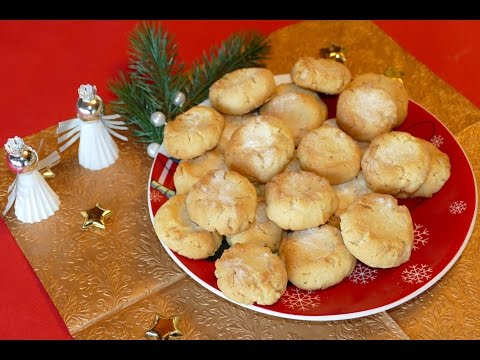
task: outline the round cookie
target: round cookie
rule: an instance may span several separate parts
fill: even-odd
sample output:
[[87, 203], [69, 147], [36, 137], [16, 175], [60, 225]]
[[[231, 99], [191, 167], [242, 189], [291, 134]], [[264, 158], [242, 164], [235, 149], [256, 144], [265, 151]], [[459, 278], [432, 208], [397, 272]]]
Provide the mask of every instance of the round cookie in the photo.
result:
[[209, 172], [212, 171], [226, 169], [226, 165], [223, 156], [218, 151], [214, 149], [203, 154], [193, 159], [182, 160], [177, 167], [173, 177], [175, 188], [177, 194], [184, 194], [189, 192], [193, 185]]
[[218, 144], [224, 125], [224, 121], [223, 116], [212, 108], [204, 106], [196, 106], [179, 115], [172, 121], [166, 123], [164, 131], [164, 138], [163, 142], [168, 153], [172, 156], [178, 159], [191, 159], [201, 155], [207, 151], [212, 149]]
[[352, 255], [370, 267], [381, 268], [390, 268], [395, 267], [409, 260], [413, 244], [414, 232], [412, 220], [409, 210], [406, 206], [399, 206], [396, 199], [390, 195], [372, 193], [359, 197], [340, 217], [341, 232], [345, 245]]
[[320, 127], [327, 117], [327, 107], [323, 101], [308, 94], [297, 93], [293, 92], [289, 92], [274, 97], [260, 108], [260, 114], [274, 116], [284, 121], [291, 131], [295, 141], [295, 145], [298, 145], [303, 136], [313, 129]]
[[381, 88], [390, 94], [396, 105], [397, 113], [397, 120], [394, 125], [394, 128], [402, 124], [407, 115], [409, 98], [403, 82], [398, 81], [382, 74], [368, 73], [364, 73], [354, 78], [349, 87], [363, 86]]
[[430, 156], [425, 146], [416, 138], [408, 133], [404, 132], [393, 131], [382, 135], [375, 138], [370, 145], [363, 156], [361, 163], [363, 174], [370, 188], [375, 192], [390, 194], [395, 194], [401, 192], [411, 193], [417, 190], [425, 181], [429, 172], [430, 166]]
[[288, 93], [296, 93], [307, 94], [312, 96], [316, 99], [319, 100], [321, 99], [317, 92], [304, 88], [301, 87], [293, 83], [284, 83], [282, 84], [278, 84], [276, 90], [276, 94], [277, 96], [282, 95]]
[[280, 241], [282, 236], [283, 230], [276, 225], [276, 224], [269, 220], [266, 214], [266, 204], [263, 202], [258, 202], [256, 212], [255, 221], [249, 228], [242, 232], [225, 238], [229, 245], [232, 245], [238, 243], [253, 243], [269, 247], [273, 252], [277, 252]]
[[[370, 142], [367, 142], [355, 140], [355, 141], [359, 147], [361, 152], [362, 157], [363, 155], [370, 144]], [[324, 126], [332, 126], [338, 128], [340, 128], [339, 127], [336, 122], [336, 118], [332, 118], [327, 120], [321, 125]]]
[[450, 177], [451, 171], [451, 167], [448, 155], [439, 150], [435, 145], [423, 139], [417, 138], [424, 146], [430, 154], [430, 168], [426, 179], [420, 187], [414, 193], [408, 193], [402, 192], [395, 195], [396, 198], [419, 197], [430, 197], [441, 189]]
[[223, 154], [224, 154], [228, 143], [231, 137], [235, 130], [244, 124], [245, 120], [252, 116], [257, 115], [256, 112], [253, 112], [243, 115], [236, 116], [232, 115], [224, 115], [225, 125], [220, 139], [218, 144], [216, 148]]
[[278, 256], [273, 254], [269, 248], [256, 244], [249, 244], [236, 244], [224, 251], [221, 257], [215, 263], [215, 275], [217, 279], [217, 285], [226, 297], [239, 303], [250, 305], [254, 303], [261, 305], [270, 305], [276, 302], [285, 292], [288, 281], [285, 266]]
[[329, 59], [306, 57], [302, 57], [293, 65], [291, 72], [291, 76], [294, 83], [299, 86], [326, 94], [340, 94], [350, 82], [352, 77], [348, 68], [344, 65], [336, 61]]
[[275, 117], [266, 115], [258, 115], [250, 118], [239, 128], [235, 131], [227, 145], [225, 153], [225, 160], [227, 165], [231, 170], [235, 170], [253, 181], [266, 182], [284, 169], [293, 156], [294, 148], [294, 140], [290, 130], [281, 120]]
[[176, 252], [181, 255], [191, 259], [204, 259], [215, 254], [222, 242], [222, 237], [216, 232], [210, 232], [201, 228], [191, 220], [188, 214], [185, 201], [187, 195], [176, 195], [171, 198], [161, 207], [157, 211], [154, 218], [154, 228], [158, 238], [164, 242], [171, 250]]
[[377, 136], [391, 130], [395, 125], [397, 121], [397, 109], [395, 101], [390, 94], [383, 89], [379, 88], [364, 86], [360, 86], [354, 87], [350, 86], [340, 94], [337, 104], [336, 120], [338, 127], [356, 140], [361, 141], [370, 141]]
[[257, 203], [257, 197], [255, 187], [243, 176], [234, 171], [218, 170], [209, 173], [199, 180], [192, 188], [188, 194], [186, 201], [188, 212], [192, 220], [205, 230], [212, 231], [217, 231], [222, 235], [233, 235], [246, 230], [255, 219], [255, 214]]
[[304, 290], [310, 290], [325, 289], [339, 283], [345, 278], [351, 274], [356, 264], [356, 259], [350, 253], [344, 245], [340, 230], [329, 225], [322, 225], [321, 227], [317, 227], [300, 231], [295, 231], [282, 238], [279, 249], [279, 256], [284, 262], [286, 266], [289, 281], [297, 287]]
[[327, 180], [313, 173], [302, 171], [297, 173], [293, 172], [284, 172], [277, 175], [266, 185], [265, 197], [265, 201], [267, 205], [267, 217], [284, 230], [302, 230], [318, 226], [327, 222], [330, 217], [336, 210], [338, 203], [338, 199], [333, 189]]
[[338, 198], [339, 202], [335, 215], [339, 216], [354, 202], [361, 196], [373, 192], [368, 186], [362, 172], [360, 171], [355, 178], [348, 182], [341, 184], [333, 186]]
[[209, 99], [213, 107], [222, 113], [230, 115], [243, 115], [255, 109], [267, 101], [275, 92], [276, 86], [273, 74], [270, 70], [263, 68], [242, 68], [229, 73], [225, 75], [214, 83], [212, 85], [209, 90]]
[[332, 185], [339, 184], [349, 181], [355, 177], [360, 170], [361, 154], [361, 150], [355, 141], [341, 130], [332, 126], [322, 126], [306, 134], [301, 141], [297, 149], [297, 156], [301, 165], [302, 169], [313, 172], [320, 176], [325, 177]]

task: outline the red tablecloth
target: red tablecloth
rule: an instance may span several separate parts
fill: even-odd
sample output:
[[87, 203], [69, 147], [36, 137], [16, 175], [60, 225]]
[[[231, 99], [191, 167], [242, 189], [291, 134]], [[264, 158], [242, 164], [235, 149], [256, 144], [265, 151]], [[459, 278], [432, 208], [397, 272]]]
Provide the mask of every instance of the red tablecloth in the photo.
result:
[[[83, 83], [96, 84], [100, 95], [107, 101], [114, 98], [107, 88], [108, 81], [118, 70], [126, 68], [128, 35], [138, 21], [0, 21], [0, 48], [1, 110], [0, 143], [5, 143], [6, 139], [15, 135], [23, 136], [37, 132], [58, 122], [75, 116], [75, 96], [78, 86]], [[480, 21], [396, 21], [374, 21], [409, 52], [457, 89], [478, 106], [480, 102], [480, 92], [476, 91], [479, 74], [480, 47], [475, 46], [480, 35]], [[69, 339], [70, 335], [61, 318], [4, 223], [0, 221], [0, 320], [0, 339]], [[178, 42], [180, 55], [184, 61], [189, 62], [201, 54], [204, 50], [226, 38], [234, 31], [255, 29], [266, 34], [295, 21], [275, 20], [218, 21], [162, 21]]]

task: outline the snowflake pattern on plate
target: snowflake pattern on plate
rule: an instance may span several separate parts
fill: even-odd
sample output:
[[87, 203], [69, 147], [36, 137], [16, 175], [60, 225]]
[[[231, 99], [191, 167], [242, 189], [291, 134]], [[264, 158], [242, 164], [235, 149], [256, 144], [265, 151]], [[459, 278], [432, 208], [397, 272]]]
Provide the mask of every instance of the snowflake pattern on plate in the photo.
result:
[[313, 295], [313, 291], [309, 291], [301, 290], [295, 287], [292, 287], [286, 291], [281, 298], [281, 301], [286, 307], [297, 310], [306, 310], [312, 308], [314, 308], [319, 305], [320, 301], [320, 295]]
[[378, 270], [376, 269], [371, 268], [359, 262], [357, 262], [357, 264], [354, 270], [348, 277], [348, 279], [352, 282], [356, 284], [366, 284], [373, 281], [377, 278], [378, 274]]
[[430, 142], [438, 148], [439, 148], [442, 144], [443, 146], [444, 140], [443, 136], [436, 134], [430, 140]]
[[460, 201], [456, 201], [451, 204], [449, 208], [449, 212], [454, 215], [462, 214], [467, 208], [467, 204], [465, 201], [461, 200]]
[[402, 278], [406, 283], [415, 284], [420, 284], [431, 278], [432, 274], [432, 269], [429, 265], [425, 264], [414, 264], [416, 265], [411, 265], [403, 270], [402, 274]]
[[427, 244], [429, 239], [429, 230], [424, 226], [420, 224], [414, 224], [414, 235], [413, 246], [413, 250], [416, 250], [420, 248], [420, 246], [423, 246]]
[[151, 189], [150, 192], [151, 201], [154, 202], [160, 202], [162, 198], [162, 196], [161, 192], [155, 189]]

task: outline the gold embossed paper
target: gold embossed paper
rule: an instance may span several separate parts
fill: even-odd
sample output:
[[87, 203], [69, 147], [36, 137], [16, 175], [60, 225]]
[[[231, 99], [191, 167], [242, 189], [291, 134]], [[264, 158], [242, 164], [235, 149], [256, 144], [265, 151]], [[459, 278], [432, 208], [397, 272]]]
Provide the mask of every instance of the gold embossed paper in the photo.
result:
[[[166, 317], [181, 316], [179, 327], [186, 339], [419, 339], [480, 338], [480, 286], [478, 282], [480, 275], [480, 233], [477, 226], [464, 253], [442, 280], [422, 295], [392, 310], [364, 318], [331, 322], [307, 322], [277, 318], [257, 313], [231, 303], [215, 295], [192, 280], [171, 260], [161, 246], [152, 228], [147, 205], [147, 182], [152, 160], [146, 155], [145, 146], [131, 140], [127, 142], [117, 142], [120, 150], [120, 159], [109, 168], [93, 172], [79, 167], [75, 145], [63, 154], [62, 162], [54, 169], [56, 177], [47, 181], [62, 199], [60, 212], [46, 221], [33, 225], [19, 223], [10, 211], [5, 220], [13, 235], [39, 277], [74, 337], [80, 339], [145, 339], [156, 313]], [[478, 180], [480, 164], [478, 141], [480, 134], [480, 112], [476, 107], [401, 48], [390, 38], [370, 21], [306, 21], [284, 28], [271, 34], [272, 52], [267, 66], [276, 73], [287, 73], [299, 56], [318, 56], [320, 49], [334, 43], [346, 48], [346, 56], [353, 75], [370, 71], [382, 73], [390, 66], [405, 72], [403, 79], [411, 97], [435, 114], [457, 137], [466, 151]], [[106, 229], [81, 230], [83, 219], [78, 211], [94, 207], [97, 202], [113, 211]], [[53, 127], [25, 139], [35, 143], [45, 138], [44, 150], [46, 154], [57, 146]], [[1, 199], [5, 199], [6, 190], [14, 175], [0, 179]], [[2, 162], [0, 172], [9, 173]]]

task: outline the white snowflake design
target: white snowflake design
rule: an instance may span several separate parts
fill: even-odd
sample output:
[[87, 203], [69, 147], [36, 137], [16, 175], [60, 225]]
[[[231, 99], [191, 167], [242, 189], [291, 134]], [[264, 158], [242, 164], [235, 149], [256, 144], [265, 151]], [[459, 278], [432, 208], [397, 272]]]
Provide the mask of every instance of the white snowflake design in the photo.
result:
[[352, 282], [356, 284], [366, 284], [373, 281], [377, 278], [378, 274], [378, 270], [376, 269], [371, 268], [359, 262], [357, 262], [357, 264], [353, 272], [349, 275], [348, 279]]
[[438, 148], [439, 147], [444, 144], [444, 140], [443, 136], [436, 134], [430, 140], [430, 142]]
[[429, 230], [424, 226], [420, 224], [414, 224], [414, 235], [413, 246], [413, 250], [416, 250], [420, 248], [420, 246], [423, 246], [427, 244], [429, 239]]
[[152, 202], [160, 202], [162, 198], [162, 196], [161, 192], [155, 189], [151, 189], [150, 196]]
[[449, 208], [449, 212], [454, 215], [460, 214], [464, 212], [467, 208], [467, 204], [465, 201], [461, 200], [460, 201], [456, 201], [451, 204]]
[[320, 299], [320, 295], [313, 295], [313, 291], [304, 291], [299, 289], [295, 287], [292, 287], [286, 291], [281, 298], [281, 302], [287, 307], [292, 309], [305, 310], [310, 308], [314, 308], [319, 305]]
[[411, 265], [407, 268], [403, 270], [402, 274], [402, 278], [406, 283], [415, 284], [420, 284], [431, 278], [432, 274], [432, 269], [429, 265], [425, 264], [414, 264], [416, 265]]

